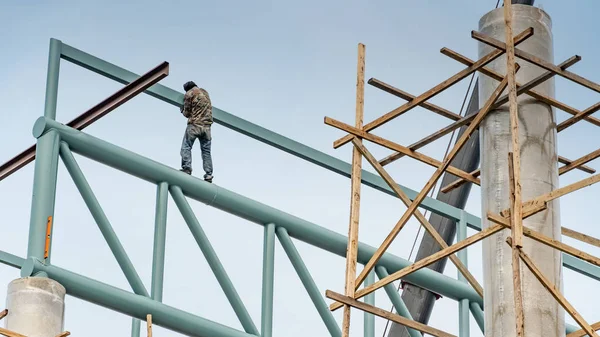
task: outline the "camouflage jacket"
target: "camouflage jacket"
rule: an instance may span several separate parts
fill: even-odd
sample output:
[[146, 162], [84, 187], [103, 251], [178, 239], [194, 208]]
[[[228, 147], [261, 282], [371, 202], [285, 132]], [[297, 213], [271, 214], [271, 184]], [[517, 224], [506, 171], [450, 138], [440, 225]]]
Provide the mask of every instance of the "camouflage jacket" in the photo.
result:
[[181, 109], [182, 114], [188, 119], [188, 124], [191, 124], [201, 126], [210, 126], [213, 122], [211, 101], [207, 91], [198, 87], [194, 87], [185, 93], [184, 98], [184, 103]]

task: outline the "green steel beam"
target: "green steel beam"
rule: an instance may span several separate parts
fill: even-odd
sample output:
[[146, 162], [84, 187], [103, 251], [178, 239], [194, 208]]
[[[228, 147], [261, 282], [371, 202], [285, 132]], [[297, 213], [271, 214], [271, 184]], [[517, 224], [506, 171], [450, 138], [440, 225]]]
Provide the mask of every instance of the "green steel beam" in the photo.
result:
[[6, 252], [0, 251], [0, 263], [4, 264], [11, 267], [20, 269], [26, 260], [22, 258]]
[[162, 302], [163, 294], [163, 286], [165, 262], [166, 231], [167, 217], [168, 191], [168, 183], [162, 182], [157, 185], [157, 195], [155, 217], [155, 223], [152, 270], [151, 298], [160, 302]]
[[131, 337], [140, 337], [140, 334], [141, 322], [139, 319], [133, 318], [132, 317], [132, 322]]
[[148, 297], [149, 295], [142, 281], [137, 272], [104, 212], [101, 207], [91, 188], [68, 146], [66, 142], [61, 142], [60, 147], [60, 155], [68, 171], [88, 208], [99, 228], [105, 240], [118, 263], [131, 287], [136, 294]]
[[[34, 137], [39, 137], [50, 129], [58, 131], [62, 139], [68, 143], [72, 151], [89, 158], [153, 183], [165, 182], [172, 186], [185, 186], [183, 192], [186, 196], [249, 221], [262, 225], [273, 223], [284, 228], [295, 238], [343, 257], [346, 257], [347, 237], [251, 199], [184, 173], [102, 140], [54, 121], [40, 117], [34, 127]], [[406, 281], [446, 297], [458, 300], [466, 298], [473, 302], [482, 303], [481, 297], [467, 284], [458, 281], [429, 269], [424, 268], [405, 277]], [[385, 267], [389, 272], [396, 272], [412, 263], [386, 252], [377, 264]], [[358, 258], [359, 263], [367, 263], [376, 250], [374, 247], [359, 243]]]
[[276, 227], [276, 234], [282, 246], [305, 288], [323, 321], [332, 337], [342, 337], [341, 331], [326, 303], [323, 297], [290, 237], [285, 228], [281, 227]]
[[[412, 316], [401, 297], [397, 289], [395, 288], [393, 282], [383, 287], [397, 313], [401, 316], [410, 320], [414, 320]], [[379, 279], [382, 279], [389, 276], [388, 271], [384, 267], [378, 266], [375, 270]], [[420, 331], [410, 328], [406, 327], [408, 333], [410, 337], [424, 337]]]
[[[351, 164], [329, 155], [255, 124], [214, 107], [213, 108], [213, 117], [216, 123], [245, 135], [343, 176], [350, 177], [351, 171]], [[61, 58], [123, 84], [127, 84], [137, 79], [139, 75], [63, 43]], [[461, 215], [464, 211], [432, 198], [427, 197], [421, 204], [422, 208], [455, 221], [460, 221]], [[183, 100], [183, 95], [177, 91], [160, 84], [156, 84], [145, 91], [146, 94], [177, 107], [181, 107]], [[576, 271], [600, 281], [600, 268], [563, 254], [563, 266]], [[375, 189], [396, 197], [396, 195], [380, 176], [364, 170], [361, 172], [362, 183]], [[467, 224], [470, 228], [481, 231], [482, 227], [480, 218], [465, 211]], [[412, 201], [416, 197], [417, 192], [404, 186], [398, 185]]]
[[470, 310], [473, 316], [481, 331], [481, 332], [485, 334], [485, 330], [484, 315], [483, 311], [480, 305], [476, 303], [470, 303]]
[[75, 297], [133, 317], [145, 322], [147, 314], [152, 314], [153, 324], [188, 336], [201, 337], [257, 337], [252, 335], [189, 313], [143, 296], [137, 295], [69, 271], [65, 270], [53, 265], [46, 265], [31, 257], [25, 262], [21, 271], [21, 277], [28, 277], [41, 272], [46, 273], [48, 277], [58, 282], [66, 288], [68, 294]]
[[[375, 317], [372, 313], [364, 312], [364, 337], [375, 337]], [[375, 282], [375, 274], [372, 270], [367, 276], [365, 280], [364, 286], [367, 287]], [[375, 292], [365, 296], [364, 302], [370, 305], [375, 306]]]
[[59, 81], [60, 65], [60, 61], [62, 53], [62, 49], [63, 45], [61, 41], [51, 37], [50, 41], [46, 88], [45, 101], [44, 116], [51, 119], [56, 119], [57, 101]]
[[[458, 301], [459, 313], [459, 337], [470, 337], [470, 314], [469, 301], [465, 299]], [[464, 216], [466, 212], [463, 212], [460, 220], [458, 226], [456, 234], [456, 241], [459, 242], [467, 238], [467, 228], [466, 217]], [[457, 255], [459, 259], [468, 270], [468, 253], [467, 249], [463, 249], [458, 252]], [[467, 283], [467, 280], [461, 272], [457, 270], [458, 278], [461, 282]]]
[[272, 337], [273, 307], [274, 276], [275, 246], [275, 225], [271, 223], [266, 225], [264, 229], [263, 267], [262, 282], [262, 300], [261, 323], [261, 337]]
[[260, 335], [240, 297], [225, 270], [209, 240], [203, 230], [192, 209], [186, 199], [180, 187], [174, 185], [170, 185], [169, 190], [174, 201], [208, 263], [244, 329], [248, 333], [258, 336]]

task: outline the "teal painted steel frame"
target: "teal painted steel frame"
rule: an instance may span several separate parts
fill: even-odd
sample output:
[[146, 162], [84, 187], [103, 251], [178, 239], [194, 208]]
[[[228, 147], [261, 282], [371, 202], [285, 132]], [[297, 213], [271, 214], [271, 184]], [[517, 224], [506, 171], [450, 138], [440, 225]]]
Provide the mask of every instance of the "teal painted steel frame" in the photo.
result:
[[[270, 336], [272, 332], [273, 248], [273, 232], [278, 237], [331, 334], [337, 337], [341, 332], [292, 242], [292, 237], [340, 256], [345, 256], [346, 237], [214, 185], [209, 184], [63, 125], [55, 121], [59, 71], [61, 58], [124, 84], [132, 82], [138, 75], [65, 44], [52, 38], [50, 44], [44, 117], [37, 120], [33, 134], [38, 139], [27, 260], [0, 251], [0, 263], [22, 269], [22, 276], [48, 276], [64, 284], [69, 294], [129, 315], [133, 317], [132, 336], [139, 336], [140, 320], [145, 320], [146, 313], [152, 313], [155, 323], [170, 329], [195, 336], [246, 336], [250, 335], [161, 304], [166, 226], [167, 189], [171, 193], [197, 240], [200, 227], [184, 195], [243, 218], [265, 226], [265, 251], [263, 270], [263, 311], [261, 326], [263, 336]], [[97, 202], [69, 150], [103, 163], [158, 185], [152, 279], [152, 299], [139, 285], [133, 265], [122, 267], [134, 290], [144, 296], [135, 295], [59, 268], [50, 264], [50, 255], [44, 260], [47, 219], [54, 213], [59, 146], [65, 147], [61, 154], [72, 176], [79, 177], [79, 188], [91, 211], [101, 219], [102, 211]], [[213, 114], [216, 123], [339, 174], [350, 177], [351, 165], [345, 162], [214, 107]], [[454, 280], [431, 270], [423, 269], [412, 274], [404, 280], [439, 294], [459, 301], [462, 309], [469, 308], [479, 326], [483, 329], [482, 300], [468, 284]], [[481, 221], [478, 217], [434, 199], [426, 197], [420, 207], [461, 223], [462, 230], [466, 231], [466, 226], [481, 231]], [[259, 334], [222, 267], [214, 271], [245, 329], [255, 335]], [[563, 253], [563, 266], [600, 281], [600, 268]], [[183, 94], [159, 84], [154, 84], [145, 93], [178, 107], [182, 104]], [[386, 252], [376, 268], [379, 278], [405, 267], [411, 263]], [[362, 183], [390, 195], [396, 195], [379, 176], [363, 170]], [[115, 237], [104, 235], [117, 260], [127, 256]], [[375, 248], [359, 243], [359, 263], [366, 263], [374, 252]], [[386, 291], [397, 309], [402, 307], [398, 293], [391, 288]], [[365, 336], [372, 336], [373, 316], [366, 314], [365, 319]], [[416, 191], [398, 185], [412, 200], [417, 195]], [[220, 265], [214, 251], [206, 258]], [[468, 336], [462, 323], [460, 337]], [[577, 330], [577, 327], [567, 325], [567, 333]], [[412, 330], [411, 337], [421, 337], [420, 332]], [[112, 229], [107, 221], [97, 221], [107, 228]], [[367, 296], [364, 301], [371, 302], [374, 298]]]
[[[469, 300], [463, 299], [458, 302], [459, 312], [459, 337], [470, 337], [470, 327]], [[458, 242], [467, 239], [467, 226], [465, 213], [464, 210], [461, 214], [461, 218], [458, 225], [456, 235], [456, 241]], [[463, 249], [458, 252], [457, 256], [464, 266], [468, 269], [468, 253], [467, 249]], [[458, 280], [467, 283], [467, 281], [463, 274], [457, 269]]]

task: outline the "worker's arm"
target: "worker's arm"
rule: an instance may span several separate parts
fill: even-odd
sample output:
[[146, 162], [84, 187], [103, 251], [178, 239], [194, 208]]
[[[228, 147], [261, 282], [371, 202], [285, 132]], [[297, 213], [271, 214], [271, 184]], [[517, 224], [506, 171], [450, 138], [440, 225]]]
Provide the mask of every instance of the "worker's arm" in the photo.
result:
[[182, 108], [181, 106], [181, 111], [184, 117], [188, 118], [190, 117], [190, 113], [191, 103], [192, 96], [187, 93], [184, 96], [184, 100]]

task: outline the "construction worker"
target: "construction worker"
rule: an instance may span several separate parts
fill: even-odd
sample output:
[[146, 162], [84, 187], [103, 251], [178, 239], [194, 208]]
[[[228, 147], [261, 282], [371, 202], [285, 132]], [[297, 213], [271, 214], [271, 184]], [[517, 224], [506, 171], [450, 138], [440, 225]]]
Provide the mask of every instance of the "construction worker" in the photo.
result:
[[211, 154], [211, 126], [213, 122], [211, 101], [209, 95], [206, 90], [200, 88], [192, 81], [188, 81], [183, 86], [185, 92], [184, 99], [184, 103], [181, 108], [181, 112], [188, 120], [181, 148], [182, 167], [181, 171], [191, 175], [192, 171], [192, 156], [191, 151], [196, 139], [198, 139], [200, 143], [204, 172], [205, 170], [204, 180], [208, 182], [212, 182], [213, 176], [213, 168]]

